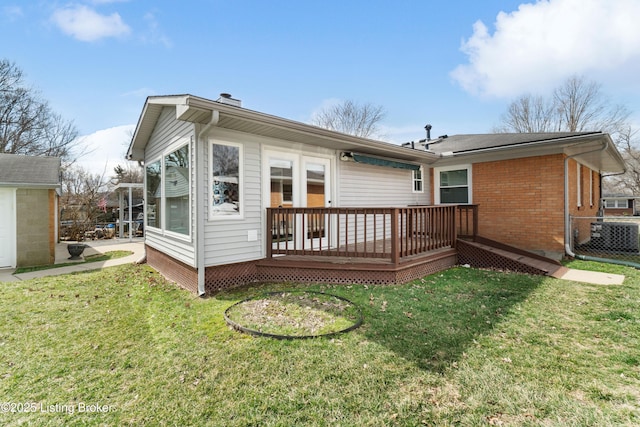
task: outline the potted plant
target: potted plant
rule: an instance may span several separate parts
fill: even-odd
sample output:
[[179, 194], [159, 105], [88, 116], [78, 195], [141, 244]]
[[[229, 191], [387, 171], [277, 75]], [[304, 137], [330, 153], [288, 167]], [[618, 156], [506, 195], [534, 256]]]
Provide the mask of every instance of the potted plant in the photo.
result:
[[82, 259], [81, 256], [84, 250], [87, 246], [86, 244], [78, 243], [71, 243], [67, 245], [68, 252], [72, 256], [68, 259], [73, 260], [78, 260]]

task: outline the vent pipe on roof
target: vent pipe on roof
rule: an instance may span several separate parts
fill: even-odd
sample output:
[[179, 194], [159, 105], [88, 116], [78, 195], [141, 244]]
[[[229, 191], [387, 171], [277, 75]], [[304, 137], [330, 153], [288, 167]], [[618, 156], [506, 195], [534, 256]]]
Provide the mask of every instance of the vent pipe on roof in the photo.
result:
[[432, 130], [432, 125], [428, 124], [425, 127], [425, 129], [427, 133], [427, 141], [430, 141], [431, 139], [430, 134], [431, 128]]
[[217, 102], [228, 105], [236, 106], [237, 107], [241, 107], [241, 100], [232, 98], [231, 94], [227, 93], [221, 93], [219, 98], [215, 101]]

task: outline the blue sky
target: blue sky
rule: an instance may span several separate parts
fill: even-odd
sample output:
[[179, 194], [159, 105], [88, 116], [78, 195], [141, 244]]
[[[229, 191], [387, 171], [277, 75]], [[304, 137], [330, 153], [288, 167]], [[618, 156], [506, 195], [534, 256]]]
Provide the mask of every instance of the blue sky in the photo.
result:
[[81, 0], [73, 1], [7, 0], [0, 7], [0, 56], [16, 63], [57, 112], [74, 121], [82, 136], [80, 143], [94, 150], [83, 162], [94, 169], [108, 161], [110, 167], [122, 161], [131, 129], [136, 123], [147, 95], [189, 94], [216, 99], [221, 92], [229, 92], [247, 108], [304, 122], [322, 106], [345, 99], [382, 105], [387, 113], [383, 123], [386, 140], [397, 143], [424, 138], [424, 124], [433, 124], [432, 135], [490, 132], [511, 100], [524, 93], [547, 94], [568, 77], [577, 73], [602, 84], [602, 90], [615, 103], [623, 103], [633, 112], [632, 121], [640, 125], [640, 0], [552, 0], [532, 2], [504, 0], [394, 1], [357, 0], [289, 1], [191, 1]]

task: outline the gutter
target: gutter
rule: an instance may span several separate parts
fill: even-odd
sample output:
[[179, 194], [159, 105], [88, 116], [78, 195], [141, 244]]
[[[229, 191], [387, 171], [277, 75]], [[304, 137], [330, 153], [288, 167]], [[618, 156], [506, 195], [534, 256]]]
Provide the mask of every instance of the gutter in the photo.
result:
[[[540, 145], [544, 145], [548, 146], [550, 144], [549, 140], [541, 140], [532, 142], [484, 148], [460, 152], [443, 152], [439, 154], [440, 158], [460, 157], [480, 154], [485, 153], [489, 153], [497, 151], [506, 151], [510, 149], [520, 149], [524, 147], [535, 147]], [[580, 140], [591, 139], [599, 139], [606, 134], [600, 133], [595, 133], [591, 135], [580, 135], [565, 137], [561, 139], [557, 139], [557, 144], [562, 144], [576, 139]], [[577, 154], [572, 156], [580, 155], [590, 153], [592, 151]], [[597, 149], [592, 152], [604, 151], [604, 149]], [[608, 141], [605, 141], [605, 148], [608, 148]]]

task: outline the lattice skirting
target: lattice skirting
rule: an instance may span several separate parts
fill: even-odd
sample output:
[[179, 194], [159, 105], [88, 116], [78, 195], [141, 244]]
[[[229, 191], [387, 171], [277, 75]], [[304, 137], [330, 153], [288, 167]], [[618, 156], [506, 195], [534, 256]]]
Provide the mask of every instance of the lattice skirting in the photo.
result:
[[227, 289], [229, 289], [247, 284], [261, 281], [257, 265], [257, 261], [246, 262], [215, 266], [205, 268], [205, 293], [209, 295]]
[[536, 275], [545, 275], [546, 271], [539, 269], [534, 266], [525, 264], [517, 261], [517, 259], [513, 259], [472, 245], [462, 240], [458, 240], [457, 244], [459, 264], [463, 265], [467, 264], [474, 268], [483, 268], [524, 273]]

